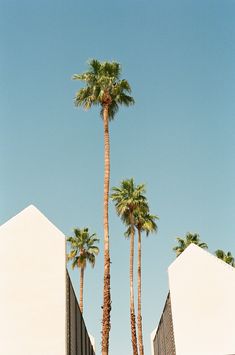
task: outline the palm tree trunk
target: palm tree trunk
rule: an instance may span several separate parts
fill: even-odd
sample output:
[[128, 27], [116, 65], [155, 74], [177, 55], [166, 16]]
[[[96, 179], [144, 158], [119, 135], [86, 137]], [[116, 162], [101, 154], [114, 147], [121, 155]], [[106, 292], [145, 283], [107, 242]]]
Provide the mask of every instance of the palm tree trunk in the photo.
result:
[[142, 325], [141, 298], [141, 232], [139, 228], [138, 230], [138, 312], [137, 319], [138, 333], [138, 337], [139, 351], [140, 355], [144, 355], [143, 337], [142, 332]]
[[109, 222], [108, 218], [109, 198], [110, 169], [110, 152], [109, 129], [108, 105], [105, 105], [103, 114], [104, 132], [104, 214], [103, 218], [104, 232], [104, 278], [103, 301], [103, 309], [102, 332], [102, 355], [108, 355], [109, 347], [110, 318], [111, 308], [110, 282], [110, 265], [109, 242]]
[[79, 305], [82, 315], [83, 313], [83, 293], [84, 277], [84, 269], [82, 266], [80, 269], [80, 296]]
[[134, 252], [134, 221], [133, 212], [131, 212], [130, 215], [131, 228], [130, 243], [130, 311], [131, 331], [132, 341], [133, 355], [138, 355], [137, 341], [136, 332], [135, 311], [134, 306], [134, 297], [133, 278], [133, 272]]

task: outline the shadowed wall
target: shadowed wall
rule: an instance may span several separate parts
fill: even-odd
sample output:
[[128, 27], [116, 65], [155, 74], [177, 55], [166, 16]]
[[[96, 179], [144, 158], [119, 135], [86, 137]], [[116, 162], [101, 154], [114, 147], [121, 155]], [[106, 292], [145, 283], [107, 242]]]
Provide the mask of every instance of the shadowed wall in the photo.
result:
[[69, 276], [67, 271], [67, 331], [67, 355], [95, 355], [84, 321], [80, 310], [74, 290]]

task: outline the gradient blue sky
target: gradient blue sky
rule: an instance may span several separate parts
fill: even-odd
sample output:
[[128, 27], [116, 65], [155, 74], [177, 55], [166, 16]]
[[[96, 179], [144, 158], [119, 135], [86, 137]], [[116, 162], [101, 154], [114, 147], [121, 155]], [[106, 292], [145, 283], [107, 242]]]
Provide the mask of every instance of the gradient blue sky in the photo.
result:
[[[116, 185], [124, 178], [134, 177], [137, 184], [145, 182], [152, 212], [160, 217], [158, 234], [143, 240], [143, 320], [146, 354], [150, 354], [150, 333], [156, 326], [163, 307], [168, 288], [167, 268], [174, 259], [172, 248], [178, 235], [184, 235], [187, 231], [198, 232], [202, 240], [208, 243], [211, 253], [218, 248], [235, 252], [235, 186], [235, 119], [235, 40], [235, 0], [163, 0], [155, 1], [129, 0], [111, 1], [47, 0], [0, 0], [0, 39], [1, 47], [0, 70], [1, 119], [0, 142], [1, 181], [0, 186], [0, 223], [4, 222], [32, 202], [59, 228], [67, 235], [74, 226], [88, 226], [102, 238], [103, 170], [103, 127], [97, 108], [87, 112], [73, 107], [73, 97], [80, 84], [71, 80], [72, 74], [87, 70], [86, 61], [90, 58], [119, 61], [123, 67], [123, 77], [129, 79], [137, 105], [132, 108], [120, 110], [111, 126], [111, 186]], [[112, 271], [112, 326], [110, 340], [110, 355], [131, 355], [129, 318], [129, 243], [123, 236], [124, 228], [116, 215], [112, 204], [110, 204], [110, 226]], [[98, 349], [100, 344], [103, 264], [102, 249], [95, 270], [87, 269], [85, 277], [85, 317], [89, 332], [95, 336]], [[78, 272], [74, 271], [71, 277], [78, 292]]]

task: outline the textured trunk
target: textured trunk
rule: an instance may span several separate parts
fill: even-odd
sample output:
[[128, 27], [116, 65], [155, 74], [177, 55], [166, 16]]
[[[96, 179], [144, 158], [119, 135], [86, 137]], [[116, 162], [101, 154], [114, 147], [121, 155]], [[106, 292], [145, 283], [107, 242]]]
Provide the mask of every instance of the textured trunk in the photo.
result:
[[82, 315], [83, 313], [83, 293], [84, 277], [84, 269], [82, 266], [80, 269], [80, 296], [79, 305]]
[[131, 212], [130, 215], [131, 228], [130, 243], [130, 311], [131, 329], [132, 345], [133, 351], [133, 355], [138, 355], [137, 343], [136, 330], [135, 311], [134, 306], [134, 297], [133, 278], [133, 272], [134, 252], [134, 219], [133, 212]]
[[138, 313], [137, 318], [138, 336], [139, 354], [142, 355], [144, 355], [143, 336], [142, 333], [142, 321], [141, 302], [141, 232], [139, 228], [138, 231]]
[[104, 232], [104, 278], [103, 301], [103, 309], [102, 332], [102, 355], [108, 355], [109, 349], [109, 343], [110, 321], [111, 306], [110, 283], [110, 266], [109, 243], [109, 222], [108, 218], [109, 196], [110, 170], [110, 154], [109, 131], [109, 124], [108, 109], [108, 105], [105, 105], [103, 114], [104, 132], [104, 214], [103, 218]]

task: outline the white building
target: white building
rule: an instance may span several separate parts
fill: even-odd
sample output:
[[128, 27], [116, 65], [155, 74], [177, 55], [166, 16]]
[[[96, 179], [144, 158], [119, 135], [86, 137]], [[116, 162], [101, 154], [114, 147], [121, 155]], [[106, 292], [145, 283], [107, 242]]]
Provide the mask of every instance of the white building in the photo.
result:
[[206, 251], [195, 245], [191, 244], [170, 266], [168, 270], [170, 292], [159, 325], [151, 335], [152, 351], [154, 355], [235, 355], [235, 269], [216, 257], [210, 254]]
[[93, 351], [86, 330], [68, 274], [66, 275], [66, 252], [65, 237], [35, 206], [30, 206], [4, 224], [0, 228], [0, 355], [76, 355], [80, 354], [93, 355]]

